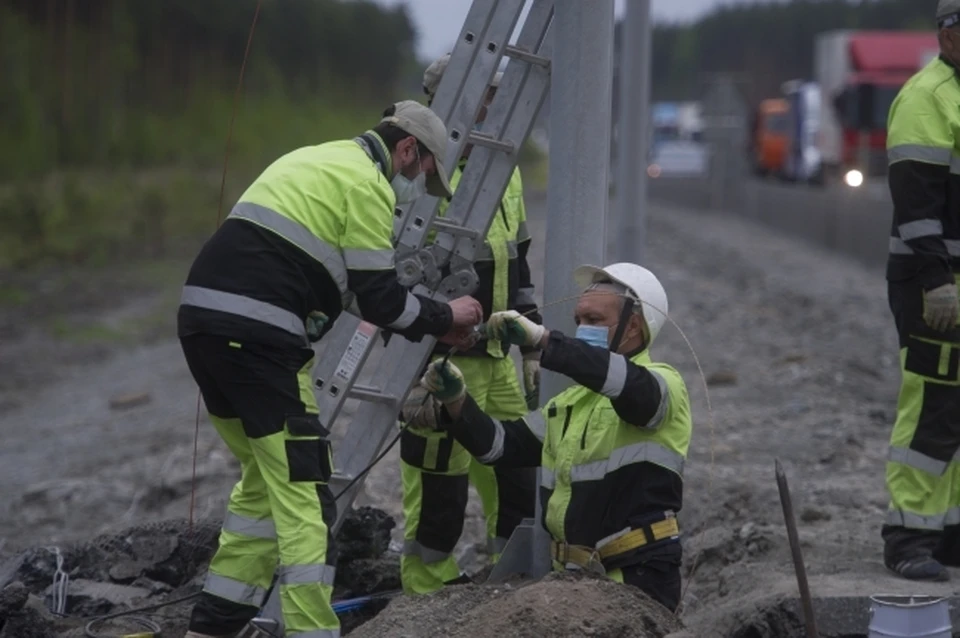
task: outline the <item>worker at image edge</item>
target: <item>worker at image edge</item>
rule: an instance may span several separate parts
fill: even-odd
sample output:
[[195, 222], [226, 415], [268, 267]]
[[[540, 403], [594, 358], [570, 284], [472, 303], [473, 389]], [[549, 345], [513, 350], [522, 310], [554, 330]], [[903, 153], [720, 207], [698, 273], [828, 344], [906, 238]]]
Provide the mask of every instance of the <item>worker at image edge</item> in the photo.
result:
[[960, 175], [954, 168], [960, 164], [960, 0], [940, 0], [936, 16], [940, 54], [904, 84], [891, 107], [888, 120], [887, 146], [889, 166], [889, 186], [894, 206], [887, 272], [889, 303], [898, 333], [902, 378], [886, 470], [886, 481], [890, 502], [882, 530], [885, 566], [907, 579], [945, 582], [951, 576], [945, 567], [960, 566], [960, 464], [957, 459], [960, 442], [960, 334], [958, 324], [957, 274], [960, 270]]
[[188, 366], [201, 391], [213, 425], [241, 466], [241, 477], [231, 493], [217, 551], [210, 564], [203, 591], [191, 614], [189, 638], [234, 636], [259, 612], [276, 571], [286, 635], [290, 638], [337, 638], [340, 624], [330, 604], [337, 554], [331, 529], [336, 517], [336, 504], [328, 484], [334, 468], [328, 425], [320, 422], [311, 376], [314, 354], [311, 343], [321, 339], [344, 310], [414, 341], [433, 334], [458, 342], [483, 316], [479, 302], [469, 296], [445, 303], [409, 293], [396, 279], [392, 238], [395, 206], [425, 194], [447, 198], [452, 192], [442, 159], [448, 134], [439, 116], [415, 101], [401, 101], [388, 108], [377, 126], [356, 138], [303, 147], [278, 158], [250, 185], [216, 233], [207, 241], [189, 271], [178, 315], [178, 332]]
[[[463, 531], [470, 483], [477, 489], [484, 512], [489, 560], [495, 563], [514, 530], [525, 519], [535, 516], [536, 474], [533, 468], [489, 467], [477, 461], [448, 432], [408, 428], [401, 435], [401, 471], [404, 518], [404, 545], [401, 560], [401, 580], [405, 593], [426, 595], [448, 584], [470, 581], [462, 572], [453, 553]], [[514, 169], [474, 264], [479, 281], [474, 296], [482, 303], [484, 319], [497, 311], [517, 310], [536, 323], [542, 323], [536, 305], [527, 256], [531, 242], [527, 227], [520, 170]], [[523, 391], [507, 341], [482, 339], [468, 349], [459, 349], [450, 360], [462, 371], [477, 405], [496, 418], [516, 420], [539, 404], [539, 349], [522, 346]], [[451, 55], [447, 54], [432, 63], [424, 72], [423, 87], [431, 105]], [[474, 129], [481, 130], [503, 74], [497, 71], [488, 90]], [[450, 182], [455, 191], [472, 150], [468, 144]], [[450, 347], [440, 343], [434, 353], [435, 358], [448, 354]], [[437, 215], [444, 216], [450, 199], [442, 201]]]
[[[495, 313], [485, 325], [488, 336], [515, 344], [541, 348], [543, 368], [569, 377], [577, 383], [522, 419], [498, 420], [486, 415], [472, 398], [461, 372], [451, 363], [433, 362], [406, 404], [403, 414], [421, 427], [447, 428], [474, 457], [486, 464], [510, 467], [541, 466], [540, 498], [543, 505], [542, 524], [550, 536], [554, 569], [589, 569], [640, 589], [672, 611], [678, 608], [681, 591], [680, 569], [682, 550], [676, 516], [682, 506], [684, 465], [692, 432], [691, 408], [685, 383], [675, 368], [653, 361], [649, 349], [667, 319], [667, 294], [653, 273], [635, 264], [620, 263], [602, 268], [582, 266], [574, 274], [583, 291], [576, 306], [577, 331], [575, 339], [535, 324], [513, 311]], [[430, 393], [436, 402], [417, 412], [424, 393]]]

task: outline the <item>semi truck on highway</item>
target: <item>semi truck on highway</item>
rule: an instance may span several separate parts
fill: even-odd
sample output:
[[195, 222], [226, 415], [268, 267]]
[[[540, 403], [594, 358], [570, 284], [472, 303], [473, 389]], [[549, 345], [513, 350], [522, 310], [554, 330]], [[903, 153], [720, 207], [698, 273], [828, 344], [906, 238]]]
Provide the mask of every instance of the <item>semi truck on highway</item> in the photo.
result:
[[826, 181], [842, 180], [851, 187], [861, 186], [865, 180], [886, 175], [886, 126], [889, 109], [896, 95], [907, 79], [938, 54], [938, 44], [935, 32], [879, 31], [859, 31], [844, 30], [819, 33], [815, 42], [814, 78], [820, 89], [821, 99], [818, 148]]

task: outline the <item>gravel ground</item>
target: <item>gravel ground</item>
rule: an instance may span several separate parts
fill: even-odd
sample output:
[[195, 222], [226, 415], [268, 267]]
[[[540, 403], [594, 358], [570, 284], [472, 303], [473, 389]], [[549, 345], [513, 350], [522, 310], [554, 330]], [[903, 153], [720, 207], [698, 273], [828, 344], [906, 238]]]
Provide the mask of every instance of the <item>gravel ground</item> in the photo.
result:
[[[880, 592], [954, 593], [951, 584], [913, 586], [889, 577], [881, 566], [879, 528], [886, 505], [882, 466], [897, 393], [896, 339], [886, 301], [883, 274], [725, 215], [652, 205], [647, 265], [661, 277], [669, 295], [671, 316], [690, 340], [704, 373], [676, 327], [663, 329], [653, 356], [676, 366], [686, 379], [694, 405], [695, 431], [686, 477], [686, 505], [680, 517], [687, 538], [686, 570], [697, 560], [696, 571], [686, 579], [683, 621], [697, 636], [774, 636], [778, 633], [735, 633], [796, 589], [774, 479], [774, 458], [781, 458], [789, 477], [814, 596], [860, 596]], [[0, 535], [7, 551], [40, 543], [58, 543], [139, 522], [185, 515], [188, 510], [197, 394], [168, 324], [136, 342], [91, 345], [53, 339], [23, 309], [0, 316], [0, 428], [5, 440], [0, 452]], [[205, 420], [201, 418], [196, 513], [201, 518], [219, 514], [237, 469]], [[145, 312], [173, 312], [167, 290], [146, 294], [124, 291], [83, 308], [72, 321]], [[395, 451], [372, 472], [360, 502], [381, 507], [401, 520]], [[480, 509], [473, 500], [461, 549], [469, 567], [482, 564]], [[543, 200], [535, 197], [529, 204], [533, 237], [543, 237]], [[533, 267], [542, 273], [543, 242], [534, 241]], [[110, 407], [123, 394], [129, 407]]]

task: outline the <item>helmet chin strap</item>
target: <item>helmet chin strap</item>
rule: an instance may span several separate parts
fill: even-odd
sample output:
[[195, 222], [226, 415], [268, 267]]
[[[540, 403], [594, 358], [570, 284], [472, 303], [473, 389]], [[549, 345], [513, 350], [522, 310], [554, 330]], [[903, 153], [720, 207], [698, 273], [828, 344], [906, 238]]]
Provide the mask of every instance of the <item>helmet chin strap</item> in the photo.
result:
[[615, 332], [609, 348], [611, 352], [616, 353], [620, 347], [622, 338], [631, 315], [633, 314], [634, 302], [632, 298], [625, 296], [623, 305]]

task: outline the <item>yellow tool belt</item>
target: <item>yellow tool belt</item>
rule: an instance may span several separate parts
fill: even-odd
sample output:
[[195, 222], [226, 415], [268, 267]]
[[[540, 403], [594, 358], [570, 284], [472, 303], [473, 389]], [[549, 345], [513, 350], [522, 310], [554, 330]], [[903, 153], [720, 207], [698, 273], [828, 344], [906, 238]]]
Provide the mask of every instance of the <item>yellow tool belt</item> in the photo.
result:
[[677, 537], [679, 533], [679, 526], [673, 512], [665, 512], [664, 519], [630, 531], [604, 544], [598, 548], [571, 544], [555, 540], [551, 542], [551, 555], [554, 560], [563, 564], [571, 563], [592, 571], [604, 572], [604, 562], [626, 553], [656, 542]]

